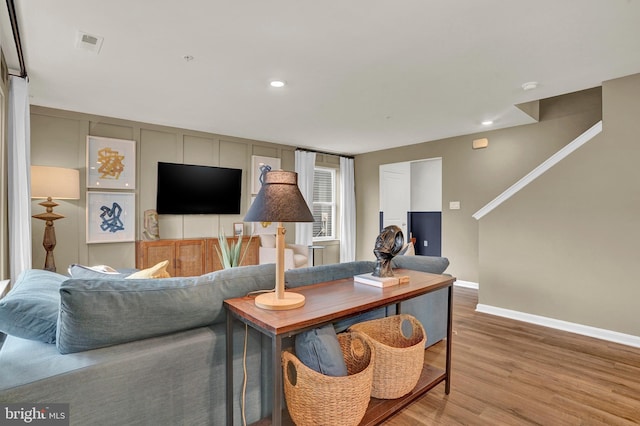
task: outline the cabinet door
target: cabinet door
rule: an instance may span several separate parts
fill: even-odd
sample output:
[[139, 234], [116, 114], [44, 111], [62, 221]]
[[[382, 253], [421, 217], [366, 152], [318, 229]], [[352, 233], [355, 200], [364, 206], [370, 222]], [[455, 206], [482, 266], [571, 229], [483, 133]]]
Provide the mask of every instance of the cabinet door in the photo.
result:
[[[243, 237], [243, 243], [242, 252], [244, 255], [242, 266], [251, 265], [259, 265], [259, 251], [260, 241], [259, 237], [255, 236], [251, 238], [251, 241], [249, 241], [249, 237]], [[247, 243], [249, 245], [245, 254], [244, 253]]]
[[207, 238], [206, 273], [212, 272], [223, 269], [222, 263], [218, 254], [219, 246], [219, 242], [217, 238], [212, 238], [208, 239]]
[[[260, 241], [258, 237], [253, 237], [249, 244], [249, 236], [242, 237], [241, 256], [244, 254], [244, 258], [241, 266], [254, 265], [258, 264], [259, 247]], [[223, 269], [222, 262], [218, 253], [219, 249], [219, 242], [217, 238], [207, 239], [207, 254], [206, 265], [207, 263], [206, 273]], [[228, 237], [227, 240], [229, 247], [238, 240], [233, 237]]]
[[176, 276], [176, 266], [175, 262], [176, 256], [176, 246], [173, 240], [160, 240], [154, 241], [138, 242], [136, 249], [137, 253], [136, 258], [136, 268], [141, 269], [145, 269], [153, 266], [162, 261], [169, 260], [169, 264], [166, 270], [172, 276]]
[[193, 240], [179, 240], [175, 242], [176, 274], [171, 276], [198, 276], [205, 273], [205, 243], [203, 239], [195, 239]]

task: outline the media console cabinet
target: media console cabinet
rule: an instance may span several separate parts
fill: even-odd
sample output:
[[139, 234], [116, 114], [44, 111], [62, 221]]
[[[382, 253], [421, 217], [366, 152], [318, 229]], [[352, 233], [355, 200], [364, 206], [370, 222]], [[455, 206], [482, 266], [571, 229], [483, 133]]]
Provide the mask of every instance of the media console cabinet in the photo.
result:
[[[151, 241], [136, 241], [135, 249], [136, 253], [136, 268], [145, 269], [165, 260], [169, 260], [167, 271], [172, 277], [179, 276], [197, 276], [222, 269], [222, 264], [216, 250], [220, 248], [218, 238], [192, 238], [190, 239], [163, 239]], [[243, 236], [241, 249], [242, 253], [246, 252], [242, 266], [259, 264], [259, 253], [260, 239], [256, 237]], [[228, 237], [227, 241], [230, 247], [232, 242], [236, 241], [236, 237]]]
[[445, 393], [449, 395], [450, 389], [452, 334], [452, 307], [454, 277], [427, 273], [403, 269], [395, 269], [394, 274], [409, 277], [409, 283], [382, 288], [356, 282], [350, 278], [293, 288], [287, 291], [302, 293], [306, 298], [305, 305], [299, 308], [281, 311], [265, 310], [255, 306], [254, 297], [248, 296], [231, 299], [224, 301], [227, 312], [226, 346], [227, 390], [227, 425], [233, 425], [233, 354], [233, 321], [238, 320], [257, 330], [271, 338], [273, 385], [273, 403], [271, 419], [262, 419], [259, 424], [281, 425], [288, 413], [283, 408], [283, 381], [281, 361], [283, 339], [311, 329], [368, 311], [395, 304], [396, 312], [400, 313], [400, 302], [444, 288], [448, 288], [446, 359], [445, 371], [429, 365], [425, 365], [417, 385], [409, 394], [397, 399], [385, 400], [372, 398], [361, 425], [376, 425], [411, 403], [441, 382], [445, 382]]

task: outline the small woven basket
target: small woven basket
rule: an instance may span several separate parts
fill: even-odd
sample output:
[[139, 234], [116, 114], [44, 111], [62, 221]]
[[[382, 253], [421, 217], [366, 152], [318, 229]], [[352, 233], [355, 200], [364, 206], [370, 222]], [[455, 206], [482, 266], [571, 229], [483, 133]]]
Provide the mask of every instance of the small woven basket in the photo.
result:
[[295, 355], [288, 351], [282, 353], [285, 398], [292, 420], [299, 426], [307, 425], [352, 426], [358, 425], [364, 416], [370, 400], [371, 386], [373, 377], [374, 353], [369, 339], [356, 331], [337, 334], [347, 367], [348, 375], [336, 377], [323, 375], [305, 366]]
[[[353, 324], [348, 331], [358, 331], [368, 336], [371, 340], [376, 355], [374, 367], [374, 372], [371, 396], [380, 399], [393, 399], [401, 397], [413, 390], [417, 383], [423, 369], [426, 333], [421, 323], [414, 316], [403, 314]], [[403, 332], [403, 324], [411, 326], [411, 336], [405, 336]]]

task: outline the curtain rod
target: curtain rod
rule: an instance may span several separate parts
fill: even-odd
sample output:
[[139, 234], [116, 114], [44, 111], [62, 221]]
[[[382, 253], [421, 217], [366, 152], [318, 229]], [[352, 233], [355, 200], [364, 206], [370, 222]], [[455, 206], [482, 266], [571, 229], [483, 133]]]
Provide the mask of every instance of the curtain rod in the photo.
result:
[[320, 151], [306, 148], [296, 147], [296, 150], [311, 152], [313, 152], [319, 154], [335, 156], [343, 157], [347, 158], [354, 159], [354, 156], [334, 153], [324, 151]]
[[8, 11], [8, 13], [12, 28], [13, 36], [15, 43], [19, 62], [20, 66], [20, 78], [27, 78], [27, 74], [22, 47], [19, 31], [17, 18], [14, 1], [12, 0], [6, 0]]

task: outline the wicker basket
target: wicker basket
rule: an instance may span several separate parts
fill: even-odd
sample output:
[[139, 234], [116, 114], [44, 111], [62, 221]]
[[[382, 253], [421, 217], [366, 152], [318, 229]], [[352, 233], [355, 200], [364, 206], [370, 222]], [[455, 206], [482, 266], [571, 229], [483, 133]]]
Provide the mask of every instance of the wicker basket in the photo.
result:
[[294, 355], [286, 350], [282, 354], [285, 397], [292, 420], [298, 425], [310, 425], [345, 426], [358, 425], [364, 416], [369, 403], [373, 373], [374, 354], [369, 338], [357, 332], [338, 333], [338, 337], [348, 371], [348, 376], [335, 377], [323, 375], [307, 367]]
[[[419, 379], [423, 368], [426, 333], [421, 323], [411, 315], [402, 314], [379, 319], [367, 321], [355, 324], [350, 327], [348, 331], [358, 331], [368, 336], [371, 340], [376, 355], [374, 369], [374, 373], [371, 396], [382, 399], [393, 399], [401, 397], [412, 391]], [[411, 324], [411, 336], [405, 337], [402, 331], [405, 320]]]

